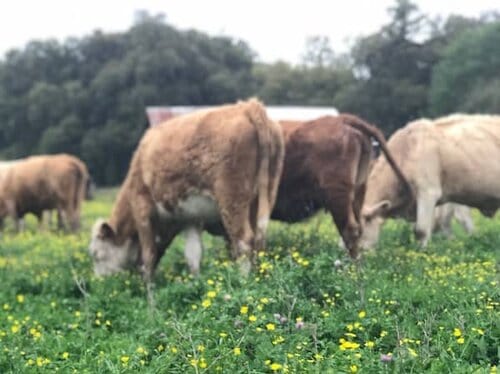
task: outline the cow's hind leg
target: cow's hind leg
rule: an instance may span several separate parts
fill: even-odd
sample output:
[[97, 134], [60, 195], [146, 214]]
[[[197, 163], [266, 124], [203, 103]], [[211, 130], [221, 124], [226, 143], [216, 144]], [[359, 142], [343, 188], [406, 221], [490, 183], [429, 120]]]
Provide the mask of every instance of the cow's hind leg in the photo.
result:
[[345, 188], [338, 188], [328, 191], [326, 202], [327, 207], [330, 212], [340, 234], [343, 240], [351, 258], [356, 259], [359, 257], [358, 247], [358, 243], [361, 232], [361, 226], [356, 216], [355, 209], [355, 196], [354, 187], [345, 186]]
[[250, 194], [238, 193], [236, 189], [234, 193], [216, 194], [216, 196], [219, 206], [221, 218], [225, 229], [231, 244], [232, 257], [236, 259], [240, 263], [241, 271], [244, 275], [248, 275], [253, 257], [253, 252], [255, 244], [255, 236], [252, 223], [250, 219], [251, 215], [251, 207], [252, 199]]
[[469, 207], [464, 206], [460, 206], [456, 208], [455, 218], [460, 225], [465, 229], [466, 233], [470, 234], [473, 233], [474, 229], [474, 223], [471, 215], [471, 211]]

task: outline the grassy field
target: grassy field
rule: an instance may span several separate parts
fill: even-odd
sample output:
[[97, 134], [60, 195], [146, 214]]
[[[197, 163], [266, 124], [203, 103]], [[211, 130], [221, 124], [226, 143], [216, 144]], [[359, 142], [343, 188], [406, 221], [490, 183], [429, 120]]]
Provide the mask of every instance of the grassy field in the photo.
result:
[[241, 278], [235, 265], [229, 261], [222, 240], [207, 235], [204, 239], [206, 247], [201, 276], [190, 278], [182, 253], [182, 238], [177, 238], [162, 261], [156, 275], [156, 310], [148, 309], [143, 285], [137, 274], [121, 274], [105, 279], [94, 278], [87, 252], [89, 229], [95, 217], [109, 215], [114, 191], [105, 191], [94, 201], [84, 203], [84, 231], [77, 235], [36, 231], [35, 220], [29, 220], [27, 231], [20, 234], [3, 233], [0, 243], [0, 372], [118, 373], [123, 372], [179, 373], [183, 372], [262, 373], [280, 372], [347, 373], [496, 373], [500, 354], [499, 271], [500, 221], [476, 216], [477, 233], [468, 237], [456, 227], [456, 239], [436, 238], [425, 251], [418, 250], [408, 225], [393, 221], [386, 225], [378, 251], [365, 257], [360, 266], [353, 266], [337, 244], [337, 234], [328, 216], [321, 215], [304, 224], [284, 225], [273, 223], [269, 233], [268, 251], [259, 253], [257, 267], [246, 280]]

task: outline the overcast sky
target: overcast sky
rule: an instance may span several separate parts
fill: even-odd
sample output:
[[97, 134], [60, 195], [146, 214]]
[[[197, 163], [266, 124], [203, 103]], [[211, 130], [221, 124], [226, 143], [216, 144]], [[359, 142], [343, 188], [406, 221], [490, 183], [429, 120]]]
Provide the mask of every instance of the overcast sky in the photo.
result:
[[[224, 0], [123, 0], [119, 1], [93, 0], [80, 1], [76, 0], [0, 0], [0, 57], [9, 49], [23, 46], [32, 39], [56, 38], [62, 40], [70, 36], [83, 36], [97, 29], [108, 31], [123, 31], [131, 26], [135, 10], [144, 9], [153, 14], [161, 12], [165, 14], [168, 22], [182, 29], [193, 28], [215, 35], [226, 35], [247, 41], [262, 61], [270, 62], [279, 59], [295, 62], [299, 61], [307, 37], [314, 35], [328, 35], [335, 51], [345, 51], [357, 36], [368, 34], [375, 31], [388, 20], [387, 9], [395, 0], [254, 0], [250, 1]], [[419, 6], [421, 11], [432, 16], [440, 15], [445, 16], [451, 13], [472, 16], [476, 16], [487, 10], [500, 9], [500, 0], [414, 0]]]

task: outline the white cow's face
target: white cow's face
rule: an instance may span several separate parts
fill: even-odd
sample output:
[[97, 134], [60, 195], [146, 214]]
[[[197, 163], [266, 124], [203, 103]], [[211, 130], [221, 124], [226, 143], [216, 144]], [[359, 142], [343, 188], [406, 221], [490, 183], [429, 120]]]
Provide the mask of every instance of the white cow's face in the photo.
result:
[[368, 219], [364, 219], [364, 223], [363, 230], [362, 234], [359, 240], [359, 245], [362, 249], [367, 250], [371, 250], [375, 247], [378, 242], [380, 234], [381, 227], [384, 221], [385, 220], [381, 217], [378, 216], [373, 218]]
[[92, 229], [91, 240], [89, 247], [89, 251], [94, 263], [94, 271], [97, 276], [107, 276], [124, 270], [136, 268], [139, 254], [139, 247], [138, 243], [134, 243], [131, 239], [127, 240], [121, 245], [117, 245], [115, 241], [115, 234], [110, 225], [102, 220], [98, 220], [94, 225]]
[[376, 245], [379, 239], [381, 227], [384, 222], [384, 214], [391, 206], [389, 201], [385, 200], [371, 207], [364, 207], [362, 213], [363, 227], [363, 231], [359, 241], [359, 246], [364, 249], [369, 250], [373, 249]]

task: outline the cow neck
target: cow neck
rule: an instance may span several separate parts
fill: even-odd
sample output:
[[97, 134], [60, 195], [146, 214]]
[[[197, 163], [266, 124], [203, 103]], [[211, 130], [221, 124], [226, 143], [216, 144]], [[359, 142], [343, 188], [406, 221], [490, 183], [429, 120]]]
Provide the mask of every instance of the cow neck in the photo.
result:
[[123, 244], [127, 239], [131, 239], [134, 235], [136, 231], [131, 207], [130, 200], [127, 195], [122, 188], [115, 202], [111, 215], [109, 222], [111, 226], [115, 231], [117, 244]]

